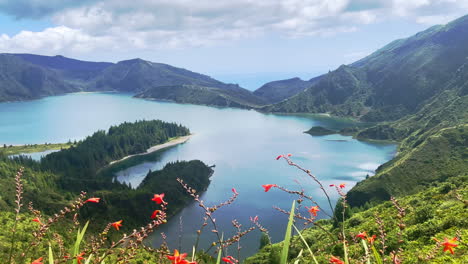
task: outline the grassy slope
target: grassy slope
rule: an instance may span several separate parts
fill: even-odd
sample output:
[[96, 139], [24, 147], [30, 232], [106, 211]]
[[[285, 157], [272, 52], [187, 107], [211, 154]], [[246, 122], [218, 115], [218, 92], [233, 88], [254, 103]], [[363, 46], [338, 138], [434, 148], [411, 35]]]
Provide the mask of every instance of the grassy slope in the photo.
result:
[[346, 66], [341, 66], [336, 70], [322, 76], [318, 82], [302, 92], [277, 104], [264, 107], [262, 110], [276, 112], [304, 112], [323, 113], [328, 112], [334, 115], [358, 117], [366, 121], [383, 121], [396, 120], [408, 114], [415, 113], [432, 98], [442, 92], [447, 88], [446, 84], [454, 78], [456, 73], [466, 62], [465, 58], [468, 53], [468, 15], [443, 26], [433, 27], [406, 39], [395, 41], [356, 63]]
[[444, 129], [437, 133], [429, 137], [422, 143], [408, 151], [406, 151], [390, 162], [385, 164], [379, 168], [376, 175], [368, 179], [357, 184], [348, 194], [349, 203], [353, 206], [361, 206], [370, 201], [388, 200], [390, 196], [400, 196], [414, 193], [435, 181], [443, 181], [450, 177], [457, 175], [468, 170], [468, 125], [460, 125], [460, 126]]
[[0, 149], [0, 153], [2, 153], [6, 155], [12, 155], [24, 153], [30, 153], [41, 152], [49, 150], [57, 150], [70, 148], [74, 144], [70, 143], [51, 143], [49, 144], [32, 144], [26, 145], [12, 146], [8, 146], [1, 148]]
[[[402, 263], [466, 263], [468, 259], [468, 249], [466, 245], [460, 242], [453, 256], [439, 249], [435, 250], [435, 258], [429, 261], [425, 260], [426, 256], [433, 251], [436, 243], [432, 238], [436, 238], [442, 241], [444, 237], [453, 238], [457, 232], [465, 239], [468, 235], [468, 217], [467, 213], [468, 195], [468, 187], [466, 183], [468, 175], [464, 174], [453, 178], [446, 182], [433, 185], [425, 190], [413, 195], [407, 196], [399, 199], [399, 203], [406, 211], [406, 215], [403, 220], [406, 227], [401, 234], [404, 242], [400, 245], [404, 251]], [[397, 209], [388, 201], [372, 208], [355, 214], [345, 222], [347, 237], [351, 238], [361, 232], [365, 231], [370, 235], [379, 235], [378, 227], [375, 221], [376, 214], [383, 219], [384, 224], [387, 235], [387, 246], [386, 255], [400, 246], [397, 239], [398, 227]], [[333, 240], [318, 228], [310, 228], [303, 231], [305, 239], [318, 257], [319, 263], [327, 263], [329, 255], [342, 256], [342, 245], [334, 245]], [[265, 248], [255, 255], [247, 259], [246, 264], [276, 264], [283, 243], [279, 243]], [[350, 256], [354, 259], [358, 259], [364, 256], [364, 252], [358, 240], [350, 241]], [[298, 236], [293, 239], [290, 258], [294, 258], [304, 246]], [[322, 224], [334, 234], [338, 234], [339, 230], [334, 229], [330, 220], [322, 220]], [[377, 250], [381, 248], [379, 236], [376, 241]], [[462, 197], [460, 201], [456, 196]], [[304, 255], [308, 255], [305, 250]], [[310, 263], [304, 261], [300, 263]]]

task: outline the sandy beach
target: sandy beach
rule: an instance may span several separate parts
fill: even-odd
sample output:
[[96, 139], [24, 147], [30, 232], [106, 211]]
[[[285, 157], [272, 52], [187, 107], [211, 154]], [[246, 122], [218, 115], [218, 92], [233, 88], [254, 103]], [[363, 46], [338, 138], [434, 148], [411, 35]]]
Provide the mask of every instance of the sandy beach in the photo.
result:
[[189, 140], [192, 135], [188, 135], [188, 136], [179, 137], [162, 144], [156, 145], [148, 149], [146, 152], [132, 155], [130, 155], [118, 160], [110, 162], [109, 165], [111, 165], [122, 161], [135, 156], [146, 155], [159, 150], [169, 147], [184, 143]]

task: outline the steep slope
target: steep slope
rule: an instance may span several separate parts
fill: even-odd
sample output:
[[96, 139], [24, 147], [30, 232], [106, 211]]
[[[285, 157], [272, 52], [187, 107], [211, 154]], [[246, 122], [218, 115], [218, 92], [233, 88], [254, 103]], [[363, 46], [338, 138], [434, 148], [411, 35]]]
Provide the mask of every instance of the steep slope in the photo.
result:
[[402, 196], [415, 193], [428, 187], [431, 183], [436, 182], [445, 181], [449, 178], [468, 172], [468, 124], [444, 129], [426, 138], [422, 143], [408, 151], [401, 154], [396, 158], [378, 168], [376, 175], [359, 183], [348, 192], [348, 201], [351, 206], [361, 206], [368, 202], [387, 200], [392, 196]]
[[355, 186], [349, 193], [349, 201], [351, 205], [360, 206], [368, 201], [377, 200], [385, 200], [391, 195], [399, 195], [413, 193], [434, 181], [443, 181], [450, 177], [456, 176], [461, 171], [468, 169], [468, 66], [463, 66], [456, 72], [456, 77], [451, 80], [443, 92], [428, 102], [416, 113], [405, 117], [397, 121], [381, 124], [365, 129], [357, 134], [357, 138], [384, 139], [400, 140], [399, 155], [379, 168], [376, 175]]
[[315, 78], [308, 81], [305, 81], [301, 79], [296, 77], [296, 78], [289, 79], [270, 82], [265, 84], [256, 90], [254, 91], [254, 95], [263, 98], [266, 102], [270, 103], [277, 103], [283, 100], [291, 97], [295, 95], [316, 83], [319, 78]]
[[37, 65], [32, 64], [22, 59], [12, 55], [4, 54], [0, 54], [0, 101], [11, 101], [29, 99], [35, 99], [40, 97], [60, 94], [79, 91], [79, 87], [70, 83], [62, 78], [57, 72]]
[[443, 26], [436, 26], [415, 35], [409, 38], [395, 41], [365, 58], [348, 66], [342, 66], [336, 70], [325, 75], [316, 84], [291, 98], [272, 106], [267, 106], [262, 110], [277, 112], [329, 112], [335, 115], [359, 117], [363, 120], [370, 121], [396, 120], [421, 108], [427, 100], [441, 93], [459, 68], [467, 62], [468, 50], [468, 15]]

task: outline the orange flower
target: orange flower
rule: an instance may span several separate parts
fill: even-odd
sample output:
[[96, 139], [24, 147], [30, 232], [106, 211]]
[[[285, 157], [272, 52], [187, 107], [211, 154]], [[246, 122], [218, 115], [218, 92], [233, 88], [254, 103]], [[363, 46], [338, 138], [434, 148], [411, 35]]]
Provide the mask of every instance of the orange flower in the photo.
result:
[[274, 184], [265, 184], [267, 185], [262, 185], [262, 188], [263, 186], [265, 192], [268, 192], [272, 187], [276, 187], [278, 185]]
[[32, 262], [31, 264], [44, 264], [41, 262], [43, 258], [41, 257], [37, 259]]
[[122, 225], [121, 223], [124, 221], [122, 220], [115, 222], [111, 224], [116, 230], [119, 230]]
[[377, 235], [372, 235], [371, 237], [367, 237], [368, 242], [372, 244], [374, 243], [376, 236]]
[[34, 222], [36, 222], [40, 224], [41, 226], [42, 224], [42, 223], [38, 217], [35, 218], [31, 220]]
[[345, 264], [345, 262], [344, 262], [338, 258], [332, 255], [330, 258], [329, 262], [332, 263], [341, 264]]
[[178, 250], [174, 250], [174, 255], [170, 256], [167, 256], [168, 259], [172, 261], [172, 264], [198, 264], [195, 262], [190, 262], [186, 260], [185, 259], [187, 255], [187, 253], [180, 254]]
[[152, 213], [151, 218], [151, 219], [155, 219], [157, 215], [161, 213], [161, 211], [160, 210], [156, 210]]
[[234, 258], [231, 256], [226, 256], [228, 257], [223, 257], [221, 260], [226, 263], [230, 263], [232, 264], [236, 263], [235, 260], [236, 262], [235, 258]]
[[90, 202], [95, 203], [99, 203], [101, 198], [89, 198], [89, 199], [84, 202], [86, 203]]
[[319, 206], [313, 206], [309, 207], [306, 207], [306, 208], [311, 215], [316, 216], [317, 216], [317, 212], [319, 212], [320, 211]]
[[154, 194], [154, 196], [151, 200], [157, 203], [158, 204], [164, 203], [164, 200], [163, 199], [165, 195], [164, 193], [160, 194]]
[[287, 157], [291, 157], [293, 155], [289, 153], [288, 152]]
[[446, 252], [446, 251], [450, 251], [451, 254], [454, 254], [454, 249], [452, 249], [458, 246], [458, 245], [454, 243], [457, 241], [457, 237], [453, 237], [455, 238], [449, 240], [448, 238], [444, 238], [444, 242], [440, 244], [444, 246], [444, 247], [443, 251]]
[[278, 160], [283, 157], [284, 157], [284, 155], [280, 155], [276, 157], [276, 160]]
[[339, 188], [343, 189], [344, 187], [345, 189], [346, 184], [345, 183], [341, 183], [339, 186]]
[[82, 264], [81, 260], [82, 260], [85, 258], [83, 257], [85, 253], [83, 252], [79, 254], [76, 256], [76, 257], [78, 264]]
[[365, 231], [363, 232], [362, 232], [355, 236], [358, 238], [365, 239], [366, 239], [367, 235]]

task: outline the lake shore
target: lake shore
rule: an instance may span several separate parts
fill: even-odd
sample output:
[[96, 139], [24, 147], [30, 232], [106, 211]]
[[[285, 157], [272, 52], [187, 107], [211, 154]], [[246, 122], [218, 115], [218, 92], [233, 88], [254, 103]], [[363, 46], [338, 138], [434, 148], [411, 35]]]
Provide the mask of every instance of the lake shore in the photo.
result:
[[120, 162], [129, 158], [137, 156], [146, 155], [162, 149], [170, 147], [187, 142], [193, 135], [191, 133], [191, 135], [179, 137], [173, 139], [167, 142], [162, 144], [156, 145], [150, 148], [145, 152], [131, 155], [125, 157], [121, 159], [110, 162], [108, 165], [112, 165], [116, 163]]

